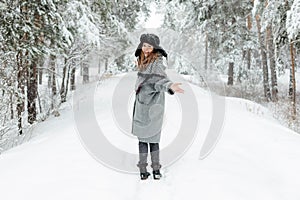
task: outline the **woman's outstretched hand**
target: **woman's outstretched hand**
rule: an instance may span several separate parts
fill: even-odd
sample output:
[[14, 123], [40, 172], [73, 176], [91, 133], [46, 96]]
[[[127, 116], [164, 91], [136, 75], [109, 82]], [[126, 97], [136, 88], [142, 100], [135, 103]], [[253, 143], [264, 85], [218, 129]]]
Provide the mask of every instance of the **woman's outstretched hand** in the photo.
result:
[[170, 86], [170, 90], [171, 89], [175, 92], [180, 93], [184, 93], [184, 90], [178, 86], [183, 84], [181, 83], [174, 83]]

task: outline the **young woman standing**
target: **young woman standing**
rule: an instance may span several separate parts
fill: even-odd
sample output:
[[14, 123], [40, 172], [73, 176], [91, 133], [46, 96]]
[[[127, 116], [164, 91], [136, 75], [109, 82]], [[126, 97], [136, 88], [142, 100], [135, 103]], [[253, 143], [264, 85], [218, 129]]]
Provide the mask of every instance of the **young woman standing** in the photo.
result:
[[132, 134], [138, 137], [139, 143], [139, 161], [137, 165], [140, 171], [140, 178], [143, 180], [147, 179], [150, 174], [147, 170], [148, 145], [150, 148], [152, 173], [154, 179], [160, 179], [162, 175], [161, 175], [160, 170], [161, 166], [159, 156], [159, 145], [161, 134], [165, 104], [165, 91], [172, 96], [175, 92], [182, 93], [185, 91], [178, 86], [182, 83], [174, 83], [170, 80], [165, 72], [165, 66], [163, 63], [163, 57], [167, 57], [167, 53], [163, 48], [159, 46], [160, 42], [159, 37], [154, 34], [142, 34], [140, 38], [140, 43], [135, 53], [137, 60], [138, 73], [135, 87], [136, 95], [133, 112], [132, 129]]

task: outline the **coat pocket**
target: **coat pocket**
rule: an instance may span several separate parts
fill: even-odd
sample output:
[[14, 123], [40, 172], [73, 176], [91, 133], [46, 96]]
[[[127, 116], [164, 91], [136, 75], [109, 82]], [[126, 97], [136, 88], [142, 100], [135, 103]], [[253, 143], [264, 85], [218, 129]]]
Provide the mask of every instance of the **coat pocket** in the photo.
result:
[[154, 88], [154, 84], [146, 84], [148, 85], [143, 85], [140, 91], [137, 96], [137, 99], [139, 103], [146, 105], [152, 105], [156, 103], [159, 96], [159, 92], [155, 91]]

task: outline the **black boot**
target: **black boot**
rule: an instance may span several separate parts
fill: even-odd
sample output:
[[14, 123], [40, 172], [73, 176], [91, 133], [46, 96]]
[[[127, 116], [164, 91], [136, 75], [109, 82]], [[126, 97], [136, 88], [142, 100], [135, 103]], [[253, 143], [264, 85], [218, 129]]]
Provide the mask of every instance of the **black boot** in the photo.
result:
[[162, 173], [161, 175], [160, 170], [153, 170], [153, 177], [155, 180], [159, 180], [162, 176]]
[[159, 180], [162, 176], [162, 174], [160, 172], [161, 165], [158, 163], [152, 163], [151, 166], [153, 170], [153, 177], [155, 180]]
[[140, 176], [141, 180], [146, 180], [150, 175], [150, 173], [148, 172], [144, 172], [146, 173], [140, 173]]
[[147, 168], [145, 167], [147, 167], [147, 163], [142, 163], [138, 162], [140, 163], [136, 165], [139, 167], [140, 171], [140, 176], [141, 180], [145, 180], [151, 175], [149, 174], [151, 173], [147, 172]]

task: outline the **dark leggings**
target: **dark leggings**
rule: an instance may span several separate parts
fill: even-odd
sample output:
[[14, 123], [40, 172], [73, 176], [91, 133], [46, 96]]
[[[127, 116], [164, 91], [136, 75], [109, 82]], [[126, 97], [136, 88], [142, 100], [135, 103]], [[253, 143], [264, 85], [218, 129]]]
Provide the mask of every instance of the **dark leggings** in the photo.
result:
[[[142, 142], [139, 141], [139, 153], [148, 153], [148, 143]], [[150, 152], [159, 151], [159, 143], [149, 143], [150, 147]]]
[[[145, 172], [146, 171], [148, 152], [148, 143], [142, 142], [139, 141], [139, 158], [140, 158], [138, 166], [140, 167], [141, 172]], [[159, 153], [159, 143], [149, 143], [150, 149], [151, 159], [152, 163], [151, 166], [153, 169], [154, 170], [159, 170], [161, 166], [160, 164]]]

